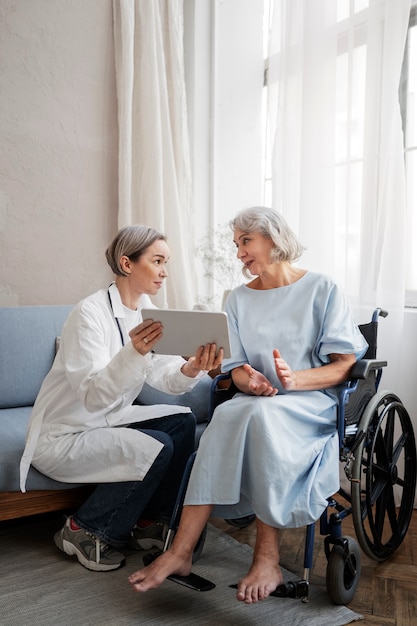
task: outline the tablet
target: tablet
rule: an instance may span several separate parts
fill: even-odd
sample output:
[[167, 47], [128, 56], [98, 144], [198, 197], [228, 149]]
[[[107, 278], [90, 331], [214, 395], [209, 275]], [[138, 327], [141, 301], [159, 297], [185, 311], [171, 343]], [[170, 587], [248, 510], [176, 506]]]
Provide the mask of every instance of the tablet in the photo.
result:
[[223, 347], [225, 359], [231, 356], [227, 314], [224, 312], [215, 312], [211, 311], [145, 308], [141, 311], [143, 320], [150, 319], [161, 322], [164, 328], [163, 337], [155, 344], [153, 349], [155, 353], [160, 354], [178, 355], [186, 357], [193, 356], [199, 347], [208, 343], [216, 343], [218, 348]]

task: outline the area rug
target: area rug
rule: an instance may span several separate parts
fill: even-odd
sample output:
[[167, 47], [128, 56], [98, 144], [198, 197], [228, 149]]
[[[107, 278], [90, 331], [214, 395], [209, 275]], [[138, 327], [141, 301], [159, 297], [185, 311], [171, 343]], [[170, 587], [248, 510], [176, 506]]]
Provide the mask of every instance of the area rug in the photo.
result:
[[[253, 605], [245, 605], [235, 600], [235, 590], [228, 586], [234, 583], [246, 572], [251, 560], [252, 549], [236, 541], [210, 525], [201, 559], [194, 565], [193, 572], [216, 583], [215, 589], [205, 592], [197, 592], [167, 580], [160, 588], [143, 594], [134, 593], [127, 581], [128, 575], [142, 566], [143, 552], [126, 551], [126, 566], [116, 571], [103, 573], [91, 572], [80, 566], [74, 557], [67, 557], [53, 545], [52, 534], [62, 525], [62, 519], [56, 516], [32, 520], [21, 520], [0, 524], [0, 626], [187, 626], [212, 626], [216, 624], [223, 626], [341, 626], [361, 619], [361, 616], [342, 606], [334, 606], [324, 591], [310, 586], [308, 604], [298, 599], [272, 597]], [[294, 580], [294, 575], [284, 569], [285, 581]]]

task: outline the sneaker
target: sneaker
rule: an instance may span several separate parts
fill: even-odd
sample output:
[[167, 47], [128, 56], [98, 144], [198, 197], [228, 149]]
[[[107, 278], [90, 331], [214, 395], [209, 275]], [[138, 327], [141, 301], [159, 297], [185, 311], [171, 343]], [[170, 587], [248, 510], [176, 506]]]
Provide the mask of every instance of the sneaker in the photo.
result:
[[68, 517], [62, 529], [55, 533], [54, 538], [55, 545], [62, 551], [68, 555], [75, 555], [80, 563], [87, 569], [95, 571], [107, 571], [116, 569], [124, 565], [125, 561], [124, 555], [114, 549], [108, 544], [91, 533], [83, 529], [73, 530], [70, 524], [72, 518]]
[[141, 528], [136, 525], [131, 532], [131, 535], [128, 544], [128, 548], [135, 550], [151, 550], [152, 548], [156, 548], [163, 550], [165, 544], [165, 540], [168, 532], [168, 525], [161, 522], [155, 522], [143, 528]]

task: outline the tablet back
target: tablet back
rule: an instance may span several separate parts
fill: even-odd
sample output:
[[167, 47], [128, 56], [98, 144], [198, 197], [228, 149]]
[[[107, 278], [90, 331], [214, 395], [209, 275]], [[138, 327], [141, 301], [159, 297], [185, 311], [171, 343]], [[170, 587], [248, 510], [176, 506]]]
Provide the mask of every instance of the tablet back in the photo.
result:
[[218, 348], [223, 347], [225, 359], [230, 357], [230, 343], [227, 314], [223, 312], [202, 311], [194, 310], [160, 309], [142, 309], [143, 320], [149, 319], [162, 322], [164, 329], [163, 336], [154, 347], [154, 353], [161, 354], [179, 355], [187, 357], [194, 355], [199, 346], [209, 343], [216, 343]]

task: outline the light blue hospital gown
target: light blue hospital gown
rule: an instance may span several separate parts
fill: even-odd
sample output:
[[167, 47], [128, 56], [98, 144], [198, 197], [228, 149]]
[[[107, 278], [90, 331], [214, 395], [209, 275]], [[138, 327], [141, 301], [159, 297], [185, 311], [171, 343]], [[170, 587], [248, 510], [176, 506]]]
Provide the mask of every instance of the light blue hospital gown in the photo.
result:
[[336, 493], [339, 487], [339, 447], [336, 426], [336, 396], [329, 390], [284, 392], [275, 372], [272, 352], [275, 347], [294, 371], [320, 366], [329, 362], [330, 353], [353, 354], [359, 359], [365, 353], [367, 345], [351, 316], [349, 305], [341, 289], [328, 277], [308, 271], [301, 279], [291, 285], [268, 290], [254, 290], [243, 284], [231, 292], [226, 305], [231, 335], [232, 357], [223, 362], [223, 370], [227, 371], [246, 363], [263, 373], [280, 392], [274, 397], [254, 396], [239, 393], [216, 409], [211, 422], [202, 437], [185, 498], [185, 504], [215, 504], [214, 517], [237, 518], [254, 512], [264, 523], [279, 528], [299, 527], [317, 520], [327, 505], [326, 498]]

